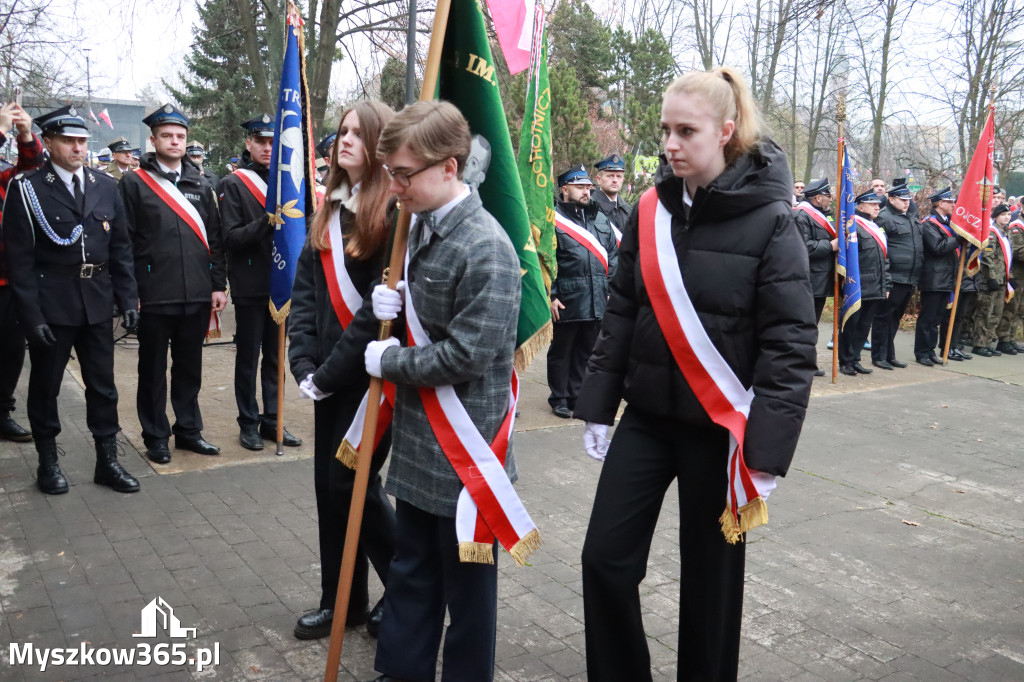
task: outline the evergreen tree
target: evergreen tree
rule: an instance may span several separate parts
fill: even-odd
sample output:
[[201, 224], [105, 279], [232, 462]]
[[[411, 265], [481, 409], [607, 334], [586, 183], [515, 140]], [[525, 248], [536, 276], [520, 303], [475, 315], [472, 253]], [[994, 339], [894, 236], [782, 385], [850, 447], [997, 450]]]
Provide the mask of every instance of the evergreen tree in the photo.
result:
[[620, 99], [624, 104], [621, 114], [623, 138], [631, 152], [652, 155], [657, 154], [661, 146], [660, 116], [662, 94], [675, 75], [675, 63], [668, 42], [658, 30], [649, 29], [636, 38], [624, 32], [616, 36], [616, 61], [620, 72], [616, 74], [618, 82], [622, 84]]
[[595, 14], [586, 0], [565, 0], [550, 17], [548, 33], [551, 39], [551, 49], [550, 64], [553, 71], [557, 65], [568, 65], [575, 69], [578, 82], [590, 104], [598, 104], [596, 91], [603, 90], [607, 84], [607, 73], [614, 67], [614, 58], [611, 51], [611, 31]]
[[[224, 175], [228, 158], [242, 155], [245, 135], [239, 124], [260, 113], [275, 115], [275, 111], [259, 112], [245, 49], [235, 28], [237, 21], [237, 4], [232, 0], [198, 0], [197, 5], [200, 21], [193, 29], [196, 49], [184, 58], [186, 71], [180, 74], [181, 90], [163, 83], [191, 118], [189, 138], [203, 144], [207, 151], [207, 164], [216, 175]], [[264, 42], [260, 47], [261, 54], [269, 54]], [[267, 81], [277, 83], [277, 78], [268, 76]]]
[[563, 63], [550, 68], [549, 73], [552, 103], [552, 156], [553, 172], [557, 175], [575, 164], [589, 164], [599, 156], [591, 125], [587, 100], [581, 94], [581, 87], [574, 68], [567, 64]]

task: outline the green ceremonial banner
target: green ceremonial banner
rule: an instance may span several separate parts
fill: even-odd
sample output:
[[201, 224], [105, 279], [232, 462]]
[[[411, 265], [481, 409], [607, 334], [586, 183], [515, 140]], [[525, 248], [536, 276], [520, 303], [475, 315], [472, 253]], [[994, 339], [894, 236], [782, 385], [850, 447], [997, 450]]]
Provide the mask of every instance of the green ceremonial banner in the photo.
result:
[[477, 0], [452, 0], [438, 78], [438, 98], [452, 102], [465, 116], [474, 135], [484, 138], [484, 143], [475, 140], [463, 179], [473, 184], [479, 166], [485, 166], [489, 143], [490, 164], [479, 190], [484, 206], [503, 226], [517, 250], [521, 266], [522, 297], [517, 336], [516, 367], [525, 368], [536, 353], [550, 339], [551, 327], [549, 300], [532, 234], [523, 192], [495, 74], [495, 69], [481, 8]]
[[548, 74], [546, 28], [542, 34], [539, 54], [535, 51], [532, 57], [529, 72], [525, 113], [519, 146], [518, 169], [523, 188], [534, 241], [537, 249], [546, 288], [549, 293], [551, 284], [557, 273], [556, 250], [557, 243], [554, 220], [554, 181], [552, 171], [551, 142], [551, 97]]

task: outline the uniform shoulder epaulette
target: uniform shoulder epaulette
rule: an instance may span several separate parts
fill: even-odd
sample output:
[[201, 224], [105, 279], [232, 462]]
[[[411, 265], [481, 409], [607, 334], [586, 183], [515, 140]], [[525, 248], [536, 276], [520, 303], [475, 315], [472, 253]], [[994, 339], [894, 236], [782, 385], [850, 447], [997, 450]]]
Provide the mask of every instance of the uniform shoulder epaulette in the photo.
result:
[[91, 178], [92, 177], [103, 179], [104, 181], [108, 180], [112, 181], [116, 183], [117, 181], [113, 176], [105, 172], [98, 171], [90, 168], [86, 169]]

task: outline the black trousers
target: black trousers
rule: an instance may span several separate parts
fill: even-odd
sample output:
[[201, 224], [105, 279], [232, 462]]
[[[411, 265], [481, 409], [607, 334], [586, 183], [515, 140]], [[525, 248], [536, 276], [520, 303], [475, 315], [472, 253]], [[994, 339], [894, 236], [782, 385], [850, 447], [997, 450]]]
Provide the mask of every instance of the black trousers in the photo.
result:
[[[956, 314], [953, 324], [953, 331], [951, 339], [951, 348], [962, 347], [961, 338], [964, 322], [972, 317], [977, 295], [977, 291], [961, 291], [958, 298]], [[939, 342], [941, 348], [944, 344], [947, 334], [951, 309], [946, 308], [939, 330]]]
[[899, 283], [894, 283], [885, 304], [879, 308], [872, 325], [871, 332], [872, 345], [871, 354], [874, 362], [895, 360], [894, 340], [900, 323], [914, 290], [914, 285]]
[[848, 320], [839, 335], [839, 346], [837, 350], [840, 365], [849, 366], [861, 361], [861, 353], [878, 311], [885, 303], [885, 299], [874, 299], [870, 300], [862, 300], [860, 309]]
[[[137, 410], [145, 442], [166, 441], [172, 433], [190, 438], [199, 436], [203, 426], [198, 400], [202, 377], [202, 363], [203, 343], [209, 326], [210, 308], [207, 304], [197, 312], [175, 315], [165, 315], [142, 310], [137, 334], [139, 343]], [[167, 356], [169, 348], [171, 356], [170, 398], [176, 421], [172, 428], [169, 424], [166, 412], [167, 394]]]
[[397, 518], [396, 545], [385, 596], [383, 618], [376, 651], [375, 668], [378, 672], [410, 682], [426, 682], [435, 680], [436, 660], [447, 608], [450, 620], [444, 640], [441, 682], [490, 682], [494, 675], [497, 597], [497, 551], [494, 564], [460, 563], [454, 518], [435, 516], [399, 499], [396, 506]]
[[271, 317], [268, 304], [258, 305], [235, 304], [236, 332], [235, 336], [236, 354], [234, 377], [234, 391], [239, 414], [237, 420], [240, 425], [257, 425], [261, 419], [256, 393], [257, 368], [259, 368], [264, 410], [262, 415], [268, 424], [276, 424], [278, 393], [278, 326]]
[[552, 408], [561, 405], [574, 410], [577, 395], [585, 373], [587, 361], [594, 347], [601, 325], [601, 320], [554, 322], [553, 333], [547, 356], [547, 376], [550, 393], [548, 401]]
[[815, 317], [816, 323], [820, 321], [823, 310], [825, 305], [827, 301], [827, 297], [814, 297], [814, 303]]
[[937, 344], [941, 349], [941, 344], [944, 343], [945, 337], [939, 338], [939, 328], [947, 309], [950, 292], [930, 292], [921, 292], [921, 307], [918, 317], [915, 334], [914, 352], [917, 359], [929, 358], [934, 354]]
[[[351, 421], [353, 410], [340, 410], [344, 399], [336, 394], [315, 403], [314, 482], [317, 503], [322, 592], [320, 608], [334, 608], [351, 501], [355, 480], [355, 473], [336, 459], [337, 450]], [[359, 548], [349, 602], [349, 614], [364, 613], [369, 603], [368, 586], [368, 556], [383, 584], [387, 587], [389, 566], [394, 553], [395, 511], [384, 492], [379, 472], [387, 457], [391, 443], [390, 429], [383, 437], [373, 456], [360, 534]]]
[[49, 325], [57, 341], [52, 348], [34, 344], [29, 349], [31, 361], [27, 406], [28, 417], [33, 435], [36, 439], [56, 437], [61, 431], [57, 401], [63, 377], [72, 348], [75, 350], [85, 385], [86, 417], [88, 428], [95, 438], [102, 438], [116, 435], [120, 429], [117, 412], [117, 392], [114, 380], [114, 345], [111, 323], [104, 322], [93, 325], [73, 326]]
[[0, 336], [0, 414], [13, 412], [15, 405], [14, 392], [17, 386], [23, 367], [26, 350], [26, 339], [17, 318], [13, 292], [9, 286], [3, 284], [0, 288]]
[[674, 420], [655, 418], [628, 407], [614, 435], [600, 478], [582, 555], [587, 671], [590, 682], [651, 680], [650, 657], [642, 619], [639, 586], [645, 576], [649, 552], [665, 492], [674, 479], [679, 487], [681, 571], [677, 674], [679, 680], [721, 681], [737, 679], [744, 579], [745, 543], [727, 544], [720, 529], [719, 518], [726, 506], [728, 433], [724, 430], [686, 426]]

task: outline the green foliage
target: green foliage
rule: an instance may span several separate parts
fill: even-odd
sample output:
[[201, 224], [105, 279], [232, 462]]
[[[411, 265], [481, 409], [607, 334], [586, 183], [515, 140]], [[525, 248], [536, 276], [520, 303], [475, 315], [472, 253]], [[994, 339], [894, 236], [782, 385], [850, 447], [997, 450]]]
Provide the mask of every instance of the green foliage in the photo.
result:
[[605, 88], [608, 81], [606, 74], [615, 66], [611, 48], [612, 30], [598, 18], [585, 0], [565, 0], [549, 18], [548, 33], [551, 40], [550, 51], [550, 65], [553, 73], [557, 65], [568, 65], [575, 69], [577, 80], [591, 104], [596, 104], [592, 90]]
[[551, 67], [549, 74], [552, 102], [552, 161], [554, 175], [559, 174], [573, 164], [589, 164], [598, 157], [598, 150], [594, 139], [587, 100], [581, 95], [581, 86], [575, 71], [572, 67], [566, 64], [560, 64]]
[[616, 32], [614, 43], [618, 97], [621, 107], [620, 119], [623, 125], [623, 139], [631, 151], [649, 155], [655, 155], [661, 147], [660, 116], [662, 94], [675, 75], [675, 63], [668, 42], [659, 31], [649, 29], [639, 36], [635, 37], [619, 28]]
[[[380, 99], [397, 112], [401, 110], [406, 104], [406, 62], [393, 57], [389, 57], [382, 68], [380, 76]], [[419, 96], [420, 81], [417, 77], [415, 97]]]
[[[252, 78], [248, 74], [246, 52], [237, 29], [237, 4], [231, 0], [200, 0], [197, 4], [200, 20], [193, 30], [195, 49], [185, 57], [185, 71], [180, 74], [181, 90], [164, 84], [181, 106], [193, 118], [188, 137], [201, 143], [207, 148], [207, 166], [217, 175], [224, 175], [228, 157], [240, 155], [244, 148], [244, 131], [239, 124], [257, 114]], [[260, 54], [268, 55], [267, 45], [260, 44]], [[276, 83], [277, 78], [267, 79]]]

